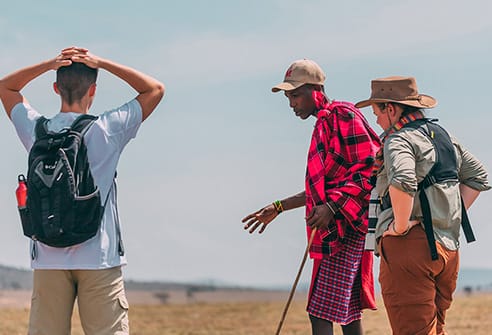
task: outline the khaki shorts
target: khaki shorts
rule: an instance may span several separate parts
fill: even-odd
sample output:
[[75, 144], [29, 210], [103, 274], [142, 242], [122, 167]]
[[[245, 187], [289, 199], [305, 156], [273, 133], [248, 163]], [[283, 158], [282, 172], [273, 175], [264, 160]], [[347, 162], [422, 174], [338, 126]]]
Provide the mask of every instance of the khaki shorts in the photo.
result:
[[128, 304], [125, 294], [121, 267], [99, 270], [34, 270], [33, 290], [29, 324], [29, 335], [66, 335], [70, 334], [72, 316], [75, 299], [77, 298], [80, 318], [85, 335], [118, 335], [129, 334], [128, 315]]

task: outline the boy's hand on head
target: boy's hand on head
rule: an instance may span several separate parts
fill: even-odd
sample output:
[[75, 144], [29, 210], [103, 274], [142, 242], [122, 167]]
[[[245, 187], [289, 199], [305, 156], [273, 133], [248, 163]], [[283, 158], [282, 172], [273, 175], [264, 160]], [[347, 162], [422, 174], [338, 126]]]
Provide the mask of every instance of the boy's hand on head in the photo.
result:
[[88, 49], [80, 47], [73, 46], [65, 48], [61, 52], [61, 57], [65, 59], [69, 59], [70, 61], [82, 63], [92, 68], [99, 68], [99, 58], [89, 52]]
[[63, 49], [58, 56], [53, 59], [52, 69], [56, 71], [57, 70], [61, 67], [64, 66], [68, 66], [72, 64], [72, 58], [75, 56], [82, 54], [86, 54], [88, 51], [88, 49], [77, 47], [70, 47]]
[[83, 63], [89, 67], [94, 68], [99, 68], [99, 64], [100, 58], [90, 53], [89, 53], [88, 49], [75, 47], [71, 47], [73, 48], [68, 48], [63, 50], [64, 54], [70, 55], [70, 59], [74, 62], [76, 62]]
[[88, 53], [88, 49], [84, 48], [74, 47], [69, 47], [62, 50], [61, 53], [62, 56], [70, 59], [75, 56]]
[[72, 61], [70, 57], [65, 55], [62, 54], [64, 53], [61, 53], [52, 60], [52, 64], [51, 68], [56, 71], [57, 70], [61, 67], [66, 66], [68, 66], [72, 64]]
[[67, 54], [71, 53], [88, 52], [88, 49], [74, 46], [70, 47], [68, 47], [63, 49], [61, 52], [63, 54], [67, 53]]

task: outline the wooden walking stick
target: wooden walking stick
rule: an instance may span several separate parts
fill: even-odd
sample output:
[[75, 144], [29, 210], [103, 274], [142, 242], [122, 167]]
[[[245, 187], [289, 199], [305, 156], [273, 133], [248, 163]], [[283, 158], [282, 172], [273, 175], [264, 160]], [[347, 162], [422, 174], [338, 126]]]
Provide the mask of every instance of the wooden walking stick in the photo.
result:
[[299, 269], [289, 296], [286, 304], [283, 311], [282, 316], [280, 321], [276, 332], [275, 335], [279, 335], [284, 321], [291, 302], [297, 286], [299, 280], [304, 266], [307, 258], [308, 253], [310, 248], [315, 234], [318, 228], [314, 228], [311, 233], [311, 235], [305, 250], [303, 258]]

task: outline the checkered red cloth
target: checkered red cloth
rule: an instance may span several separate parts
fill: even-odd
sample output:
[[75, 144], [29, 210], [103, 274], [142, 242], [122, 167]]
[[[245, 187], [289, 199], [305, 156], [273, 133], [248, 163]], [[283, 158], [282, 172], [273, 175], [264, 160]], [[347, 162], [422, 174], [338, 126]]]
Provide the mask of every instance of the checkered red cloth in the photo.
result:
[[[335, 101], [328, 103], [324, 97], [319, 97], [320, 92], [314, 92], [315, 101], [320, 105], [308, 155], [305, 186], [306, 200], [306, 215], [308, 215], [314, 206], [324, 204], [330, 201], [337, 213], [334, 220], [330, 222], [326, 230], [319, 230], [314, 237], [310, 252], [312, 258], [318, 259], [337, 253], [342, 247], [342, 241], [347, 226], [351, 226], [359, 235], [362, 240], [367, 232], [367, 218], [370, 193], [372, 186], [370, 180], [375, 157], [380, 145], [379, 136], [373, 131], [360, 111], [352, 103]], [[311, 229], [307, 226], [307, 237], [311, 236]]]
[[[327, 290], [328, 300], [318, 299], [322, 306], [323, 300], [331, 305], [333, 298], [340, 303], [328, 308], [340, 311], [345, 317], [330, 312], [334, 322], [345, 322], [357, 316], [353, 312], [344, 311], [344, 307], [353, 310], [365, 308], [375, 309], [374, 286], [372, 267], [372, 253], [363, 251], [364, 239], [367, 229], [370, 192], [373, 186], [370, 182], [376, 154], [380, 147], [380, 139], [357, 108], [352, 103], [335, 101], [329, 103], [321, 92], [314, 92], [313, 97], [319, 110], [308, 155], [306, 174], [306, 215], [308, 215], [314, 206], [330, 202], [337, 213], [326, 229], [316, 231], [309, 254], [315, 261], [311, 289], [312, 294], [318, 270], [321, 276], [339, 275], [337, 285], [348, 288], [333, 295]], [[323, 296], [325, 289], [321, 288], [318, 292], [318, 296]], [[311, 228], [307, 225], [307, 237], [311, 236]], [[313, 310], [323, 310], [323, 307], [317, 307]], [[353, 233], [345, 237], [348, 230]], [[310, 294], [310, 300], [317, 296]], [[354, 282], [358, 277], [359, 283]], [[339, 267], [343, 263], [345, 267]]]
[[315, 260], [315, 265], [313, 269], [313, 279], [310, 296], [307, 308], [308, 313], [318, 318], [345, 325], [357, 320], [361, 319], [361, 313], [363, 306], [361, 299], [361, 288], [362, 284], [361, 275], [361, 267], [364, 244], [364, 240], [357, 239], [357, 233], [351, 229], [347, 229], [347, 233], [345, 239], [342, 250], [330, 257], [319, 260]]

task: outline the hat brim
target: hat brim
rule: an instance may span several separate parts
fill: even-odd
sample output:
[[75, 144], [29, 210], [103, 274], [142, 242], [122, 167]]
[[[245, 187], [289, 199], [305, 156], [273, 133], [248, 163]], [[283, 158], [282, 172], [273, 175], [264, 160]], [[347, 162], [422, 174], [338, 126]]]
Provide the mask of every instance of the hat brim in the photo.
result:
[[301, 82], [292, 81], [288, 82], [283, 82], [275, 86], [270, 90], [275, 93], [283, 90], [284, 91], [290, 91], [296, 89], [301, 86], [305, 84], [306, 83]]
[[437, 104], [437, 100], [430, 96], [422, 94], [420, 94], [418, 100], [403, 100], [399, 101], [390, 99], [369, 99], [358, 102], [355, 105], [355, 107], [360, 108], [366, 107], [373, 104], [391, 102], [410, 106], [415, 107], [426, 109], [434, 108]]

